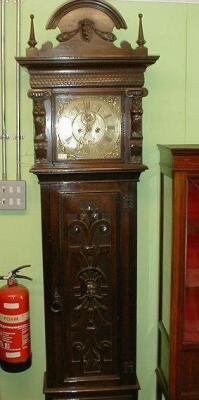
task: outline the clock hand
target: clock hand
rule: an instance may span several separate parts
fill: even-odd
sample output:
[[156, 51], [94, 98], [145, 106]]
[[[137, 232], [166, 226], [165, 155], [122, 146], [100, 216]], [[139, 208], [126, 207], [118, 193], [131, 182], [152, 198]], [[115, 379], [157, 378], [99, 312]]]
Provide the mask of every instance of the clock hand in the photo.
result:
[[92, 131], [93, 124], [89, 123], [88, 122], [85, 129], [87, 134], [88, 133], [91, 131]]
[[71, 136], [65, 140], [65, 144], [66, 142], [68, 144], [72, 138], [72, 136]]
[[83, 113], [82, 116], [82, 122], [85, 126], [85, 130], [87, 134], [89, 132], [91, 131], [96, 120], [96, 117], [94, 113]]

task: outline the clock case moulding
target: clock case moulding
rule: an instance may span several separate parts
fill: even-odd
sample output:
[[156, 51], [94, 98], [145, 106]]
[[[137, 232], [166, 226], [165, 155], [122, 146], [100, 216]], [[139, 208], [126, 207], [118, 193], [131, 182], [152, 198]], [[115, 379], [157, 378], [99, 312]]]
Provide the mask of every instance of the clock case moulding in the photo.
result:
[[[144, 75], [146, 68], [157, 61], [158, 56], [150, 56], [145, 45], [141, 13], [139, 17], [137, 46], [134, 50], [128, 42], [122, 42], [119, 47], [114, 44], [116, 38], [115, 30], [128, 28], [121, 14], [112, 6], [103, 0], [77, 0], [70, 1], [59, 8], [50, 19], [46, 28], [51, 29], [59, 28], [60, 32], [57, 37], [59, 44], [55, 47], [49, 42], [43, 44], [41, 48], [37, 50], [34, 27], [34, 16], [31, 14], [31, 28], [26, 57], [16, 58], [20, 65], [28, 69], [31, 88], [27, 94], [33, 101], [34, 143], [35, 162], [30, 171], [38, 176], [41, 190], [44, 284], [46, 340], [46, 357], [47, 365], [44, 380], [44, 392], [47, 400], [71, 399], [136, 400], [138, 396], [139, 385], [136, 374], [136, 312], [137, 184], [141, 172], [147, 168], [142, 161], [142, 118], [143, 114], [142, 99], [148, 93], [144, 85]], [[120, 150], [117, 156], [100, 154], [100, 158], [78, 157], [57, 159], [56, 116], [56, 96], [66, 96], [93, 99], [99, 96], [110, 104], [114, 104], [114, 99], [121, 99], [120, 128], [121, 133]], [[92, 119], [100, 118], [91, 108], [91, 112], [80, 110], [80, 116], [86, 119], [84, 141], [92, 133], [93, 125]], [[102, 140], [89, 146], [99, 146]], [[80, 125], [79, 134], [84, 129]]]

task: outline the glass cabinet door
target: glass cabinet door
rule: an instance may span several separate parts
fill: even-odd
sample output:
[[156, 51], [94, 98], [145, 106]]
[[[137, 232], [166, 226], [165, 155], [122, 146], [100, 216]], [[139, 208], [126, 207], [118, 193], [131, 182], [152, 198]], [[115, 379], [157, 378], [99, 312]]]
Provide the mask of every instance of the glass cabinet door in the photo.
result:
[[187, 197], [187, 235], [186, 239], [187, 243], [185, 279], [185, 303], [184, 326], [184, 341], [195, 344], [199, 344], [199, 178], [188, 178]]
[[160, 298], [159, 321], [159, 367], [164, 378], [165, 383], [168, 384], [169, 374], [169, 347], [170, 325], [170, 312], [171, 290], [171, 260], [172, 256], [171, 252], [172, 238], [172, 204], [173, 182], [171, 177], [161, 173], [161, 241], [160, 264]]

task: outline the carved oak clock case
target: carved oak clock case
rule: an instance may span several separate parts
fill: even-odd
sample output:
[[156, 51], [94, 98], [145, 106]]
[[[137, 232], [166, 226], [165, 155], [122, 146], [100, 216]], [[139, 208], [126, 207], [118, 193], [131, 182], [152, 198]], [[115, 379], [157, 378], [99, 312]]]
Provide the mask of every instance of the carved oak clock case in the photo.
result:
[[36, 47], [33, 20], [31, 15], [31, 31], [27, 56], [18, 59], [19, 63], [27, 68], [30, 74], [30, 86], [29, 97], [33, 99], [35, 163], [31, 171], [37, 175], [41, 188], [46, 337], [47, 368], [44, 380], [44, 392], [47, 399], [137, 399], [139, 387], [136, 372], [136, 237], [137, 224], [136, 217], [137, 200], [136, 189], [140, 173], [146, 169], [142, 162], [142, 98], [148, 94], [144, 86], [144, 71], [157, 60], [158, 56], [149, 56], [145, 43], [142, 24], [142, 15], [139, 16], [138, 46], [135, 50], [125, 41], [118, 48], [113, 44], [116, 39], [113, 29], [127, 29], [125, 21], [115, 8], [100, 0], [77, 0], [69, 2], [58, 9], [48, 22], [47, 29], [59, 28], [61, 32], [57, 37], [59, 43], [57, 48], [47, 41], [39, 51]]

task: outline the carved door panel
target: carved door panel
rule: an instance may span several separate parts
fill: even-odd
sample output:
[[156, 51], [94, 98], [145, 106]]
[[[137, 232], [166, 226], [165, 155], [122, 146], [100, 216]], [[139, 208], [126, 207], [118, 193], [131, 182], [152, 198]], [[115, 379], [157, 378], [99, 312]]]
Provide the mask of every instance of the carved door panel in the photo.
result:
[[79, 194], [65, 194], [61, 195], [61, 233], [62, 261], [65, 267], [64, 275], [65, 287], [64, 299], [68, 321], [66, 328], [68, 355], [66, 363], [66, 375], [70, 377], [84, 376], [90, 374], [116, 374], [115, 365], [117, 365], [117, 338], [118, 334], [117, 317], [118, 312], [116, 291], [117, 285], [117, 251], [118, 251], [116, 230], [117, 212], [116, 194]]
[[[45, 265], [46, 287], [47, 343], [48, 383], [71, 384], [76, 381], [80, 384], [92, 378], [92, 382], [117, 381], [121, 380], [122, 340], [125, 344], [125, 328], [121, 339], [121, 305], [122, 289], [124, 297], [126, 291], [125, 286], [121, 284], [121, 273], [125, 274], [125, 267], [122, 273], [121, 248], [121, 221], [126, 219], [128, 212], [127, 206], [121, 216], [121, 194], [118, 184], [113, 183], [113, 190], [102, 191], [103, 184], [86, 183], [84, 192], [78, 183], [70, 185], [71, 192], [55, 185], [50, 192], [50, 205], [51, 223], [47, 230], [51, 238], [51, 245], [47, 247]], [[131, 344], [128, 348], [129, 355], [131, 352]], [[126, 306], [124, 301], [122, 306]], [[104, 185], [107, 190], [107, 184]]]

